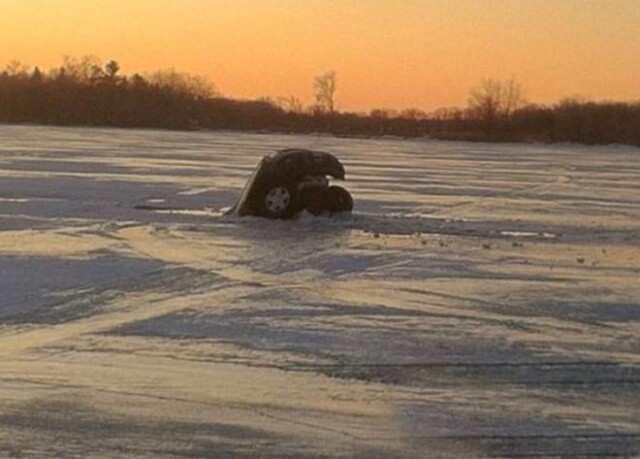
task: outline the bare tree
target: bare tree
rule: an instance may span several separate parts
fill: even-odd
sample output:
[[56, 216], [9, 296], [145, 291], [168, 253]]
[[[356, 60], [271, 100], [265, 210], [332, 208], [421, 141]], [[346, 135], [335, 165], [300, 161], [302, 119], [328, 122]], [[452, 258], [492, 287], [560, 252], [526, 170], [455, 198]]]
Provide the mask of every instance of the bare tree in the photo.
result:
[[403, 119], [412, 120], [421, 120], [426, 118], [427, 116], [425, 112], [423, 110], [415, 108], [408, 108], [410, 109], [405, 109], [400, 112], [399, 117]]
[[503, 81], [491, 79], [484, 79], [478, 87], [472, 89], [468, 100], [468, 108], [470, 116], [488, 122], [492, 122], [501, 117], [509, 117], [513, 111], [523, 105], [524, 101], [521, 85], [513, 78]]
[[335, 111], [335, 95], [337, 87], [337, 79], [335, 71], [328, 71], [314, 78], [313, 88], [317, 106], [322, 108], [326, 113], [333, 114]]
[[369, 114], [371, 118], [377, 121], [378, 129], [378, 134], [382, 135], [386, 133], [388, 125], [388, 120], [397, 116], [397, 111], [392, 109], [384, 108], [380, 108], [378, 109], [372, 109]]
[[498, 116], [500, 109], [502, 94], [502, 85], [499, 81], [491, 79], [484, 79], [477, 87], [472, 89], [468, 100], [468, 107], [470, 116], [488, 122], [494, 121]]
[[444, 108], [439, 108], [432, 112], [429, 116], [431, 119], [444, 121], [449, 120], [460, 120], [464, 118], [464, 110], [460, 108], [456, 107], [442, 107]]
[[517, 109], [523, 106], [525, 102], [522, 86], [512, 77], [511, 79], [503, 82], [503, 92], [502, 109], [504, 116], [508, 117]]
[[68, 56], [64, 56], [62, 65], [55, 73], [58, 75], [63, 75], [74, 80], [86, 82], [100, 78], [104, 75], [100, 59], [95, 56], [88, 55], [80, 58], [76, 58]]
[[369, 114], [370, 118], [383, 119], [388, 119], [392, 118], [397, 117], [397, 111], [393, 109], [385, 108], [379, 108], [377, 109], [372, 109]]
[[204, 99], [212, 97], [219, 94], [214, 84], [205, 77], [191, 75], [178, 72], [174, 69], [166, 69], [157, 71], [147, 76], [147, 80], [152, 84], [159, 87], [172, 89], [177, 93], [196, 98], [197, 99]]
[[5, 68], [4, 73], [10, 76], [27, 75], [28, 67], [18, 60], [11, 60]]
[[294, 96], [289, 96], [287, 97], [281, 97], [277, 98], [277, 105], [284, 110], [289, 113], [303, 113], [304, 110], [304, 106], [300, 99]]
[[120, 65], [115, 61], [114, 60], [110, 60], [106, 65], [105, 63], [104, 71], [108, 79], [111, 80], [115, 81], [117, 78], [117, 73], [118, 73], [120, 69]]

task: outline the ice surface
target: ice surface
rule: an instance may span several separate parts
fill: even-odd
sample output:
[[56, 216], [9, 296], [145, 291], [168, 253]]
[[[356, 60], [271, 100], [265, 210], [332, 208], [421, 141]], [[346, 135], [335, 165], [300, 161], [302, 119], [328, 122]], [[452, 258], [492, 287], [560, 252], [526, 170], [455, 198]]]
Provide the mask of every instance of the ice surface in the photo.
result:
[[[435, 457], [635, 457], [640, 451], [640, 150], [626, 147], [586, 147], [333, 138], [329, 137], [0, 126], [0, 457], [430, 458]], [[346, 164], [348, 190], [355, 196], [355, 213], [335, 219], [305, 215], [289, 222], [224, 216], [223, 208], [232, 206], [257, 161], [264, 155], [288, 146], [331, 151]]]

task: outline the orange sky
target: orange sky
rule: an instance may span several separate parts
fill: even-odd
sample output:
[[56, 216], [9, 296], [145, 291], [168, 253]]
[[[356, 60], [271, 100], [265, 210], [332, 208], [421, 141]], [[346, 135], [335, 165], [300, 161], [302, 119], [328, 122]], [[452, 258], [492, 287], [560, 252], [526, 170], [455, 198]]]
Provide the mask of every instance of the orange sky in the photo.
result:
[[81, 56], [89, 54], [119, 61], [125, 73], [150, 71], [167, 67], [209, 77], [225, 95], [236, 97], [294, 96], [311, 103], [313, 77], [332, 68], [338, 75], [337, 105], [340, 109], [365, 110], [376, 107], [433, 109], [444, 106], [465, 105], [469, 89], [483, 78], [507, 79], [513, 76], [524, 86], [529, 101], [552, 102], [562, 97], [579, 94], [594, 99], [640, 100], [640, 0], [0, 0], [0, 66], [16, 58], [26, 64], [49, 68], [62, 62], [62, 55]]

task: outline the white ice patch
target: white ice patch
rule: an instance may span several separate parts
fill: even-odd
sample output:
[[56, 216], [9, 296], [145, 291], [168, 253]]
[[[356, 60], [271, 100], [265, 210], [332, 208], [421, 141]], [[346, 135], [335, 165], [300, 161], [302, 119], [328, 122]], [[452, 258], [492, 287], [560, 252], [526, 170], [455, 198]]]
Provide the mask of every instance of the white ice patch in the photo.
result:
[[557, 235], [552, 233], [546, 232], [538, 232], [516, 231], [500, 231], [501, 235], [513, 237], [518, 237], [533, 238], [540, 237], [548, 239], [552, 239], [557, 237]]
[[201, 217], [219, 217], [223, 215], [222, 211], [211, 209], [158, 209], [153, 211], [160, 214], [183, 215]]
[[0, 203], [6, 202], [15, 203], [23, 203], [31, 201], [29, 200], [31, 199], [21, 198], [6, 198], [0, 197]]

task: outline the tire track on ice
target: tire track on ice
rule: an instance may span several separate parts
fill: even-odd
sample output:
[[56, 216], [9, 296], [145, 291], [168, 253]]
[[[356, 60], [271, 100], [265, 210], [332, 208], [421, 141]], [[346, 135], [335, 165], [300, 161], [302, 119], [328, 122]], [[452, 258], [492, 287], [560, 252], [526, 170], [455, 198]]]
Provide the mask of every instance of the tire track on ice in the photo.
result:
[[[0, 335], [0, 359], [14, 358], [20, 354], [77, 336], [92, 333], [100, 333], [128, 323], [135, 322], [180, 311], [202, 303], [203, 300], [209, 303], [224, 304], [239, 295], [247, 293], [247, 284], [239, 282], [228, 282], [210, 290], [185, 297], [179, 293], [164, 294], [152, 293], [126, 295], [124, 299], [119, 297], [113, 305], [115, 311], [75, 321], [49, 326], [25, 329]], [[210, 294], [216, 292], [215, 297]]]

